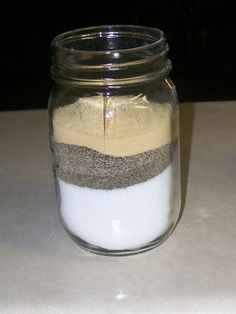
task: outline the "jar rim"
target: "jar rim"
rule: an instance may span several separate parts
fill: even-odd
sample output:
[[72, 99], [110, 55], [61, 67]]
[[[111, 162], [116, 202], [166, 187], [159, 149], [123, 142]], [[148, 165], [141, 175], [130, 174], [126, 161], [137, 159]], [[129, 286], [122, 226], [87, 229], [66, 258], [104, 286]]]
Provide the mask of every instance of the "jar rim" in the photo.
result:
[[[159, 45], [164, 41], [165, 41], [165, 37], [163, 31], [157, 28], [150, 27], [146, 26], [134, 25], [121, 25], [105, 25], [88, 27], [84, 28], [80, 28], [62, 33], [58, 35], [52, 40], [51, 47], [59, 49], [65, 52], [73, 51], [73, 53], [86, 54], [92, 55], [97, 54], [120, 53], [126, 54], [138, 51], [144, 51]], [[82, 41], [86, 39], [103, 38], [112, 38], [121, 37], [122, 34], [142, 39], [145, 36], [147, 40], [147, 43], [133, 47], [116, 49], [97, 50], [93, 50], [70, 47], [69, 45], [73, 42], [78, 41]]]

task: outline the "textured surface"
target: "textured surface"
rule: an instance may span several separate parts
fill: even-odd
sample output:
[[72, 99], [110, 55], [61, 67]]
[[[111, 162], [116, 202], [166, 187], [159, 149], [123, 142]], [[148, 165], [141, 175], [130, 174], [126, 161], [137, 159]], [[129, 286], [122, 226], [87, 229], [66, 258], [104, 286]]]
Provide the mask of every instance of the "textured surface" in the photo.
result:
[[126, 157], [116, 157], [100, 153], [90, 148], [73, 145], [54, 143], [52, 145], [55, 156], [55, 168], [58, 177], [65, 181], [65, 182], [96, 189], [107, 189], [122, 188], [139, 183], [143, 182], [161, 173], [171, 162], [173, 151], [172, 153], [173, 144], [168, 144], [159, 148], [139, 154]]
[[173, 115], [173, 110], [171, 105], [167, 103], [160, 104], [148, 102], [145, 95], [140, 94], [135, 96], [120, 96], [104, 97], [100, 96], [86, 97], [80, 99], [74, 103], [66, 106], [55, 109], [53, 113], [53, 121], [54, 131], [53, 138], [55, 142], [85, 146], [105, 154], [121, 157], [137, 154], [163, 146], [172, 142], [173, 138], [175, 138], [175, 134], [172, 123]]
[[[182, 160], [183, 164], [183, 192], [187, 191], [185, 207], [182, 218], [174, 233], [165, 244], [146, 254], [127, 258], [108, 258], [91, 256], [78, 249], [59, 224], [51, 168], [51, 161], [47, 136], [47, 111], [5, 112], [0, 113], [0, 136], [1, 140], [0, 171], [0, 314], [22, 313], [27, 314], [41, 313], [126, 314], [134, 313], [160, 314], [193, 314], [221, 313], [234, 314], [236, 310], [236, 213], [235, 209], [236, 199], [236, 173], [235, 169], [236, 155], [236, 102], [201, 103], [181, 105]], [[188, 168], [188, 157], [190, 153], [190, 163]]]

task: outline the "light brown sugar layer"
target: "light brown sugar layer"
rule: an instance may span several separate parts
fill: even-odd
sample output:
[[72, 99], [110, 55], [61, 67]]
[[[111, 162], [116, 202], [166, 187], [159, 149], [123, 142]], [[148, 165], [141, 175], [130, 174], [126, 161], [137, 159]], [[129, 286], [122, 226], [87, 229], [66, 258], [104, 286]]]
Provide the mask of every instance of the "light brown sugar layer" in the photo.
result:
[[173, 113], [171, 105], [167, 103], [161, 104], [148, 102], [145, 97], [123, 96], [114, 96], [110, 97], [96, 96], [91, 97], [85, 97], [80, 99], [74, 103], [63, 107], [59, 107], [54, 110], [53, 117], [53, 141], [60, 143], [83, 146], [93, 149], [103, 154], [120, 157], [133, 155], [145, 152], [162, 146], [172, 142], [172, 125]]

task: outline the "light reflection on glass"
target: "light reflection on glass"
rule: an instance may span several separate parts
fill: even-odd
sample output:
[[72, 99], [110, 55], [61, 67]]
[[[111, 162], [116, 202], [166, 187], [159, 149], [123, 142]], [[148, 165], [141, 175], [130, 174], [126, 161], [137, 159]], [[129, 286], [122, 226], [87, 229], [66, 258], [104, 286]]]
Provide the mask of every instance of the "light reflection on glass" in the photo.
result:
[[128, 297], [128, 295], [122, 292], [122, 291], [121, 289], [119, 293], [116, 297], [116, 299], [119, 300], [119, 301], [124, 299]]
[[116, 234], [118, 233], [122, 233], [122, 230], [120, 226], [120, 221], [118, 220], [113, 220], [112, 223], [113, 232]]

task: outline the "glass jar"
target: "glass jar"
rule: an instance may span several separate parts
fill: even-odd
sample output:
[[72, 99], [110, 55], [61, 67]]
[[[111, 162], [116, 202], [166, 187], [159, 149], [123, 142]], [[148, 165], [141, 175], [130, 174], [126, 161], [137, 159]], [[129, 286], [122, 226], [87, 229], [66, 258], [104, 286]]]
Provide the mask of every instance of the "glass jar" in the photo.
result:
[[178, 115], [178, 104], [176, 90], [168, 76], [171, 69], [171, 63], [167, 58], [168, 46], [162, 30], [147, 27], [116, 25], [85, 28], [67, 32], [55, 37], [52, 43], [53, 65], [51, 69], [52, 77], [56, 83], [51, 93], [49, 104], [51, 149], [53, 156], [53, 166], [61, 221], [72, 238], [83, 248], [91, 252], [106, 255], [127, 255], [146, 251], [162, 243], [172, 232], [176, 224], [180, 211], [180, 180]]

